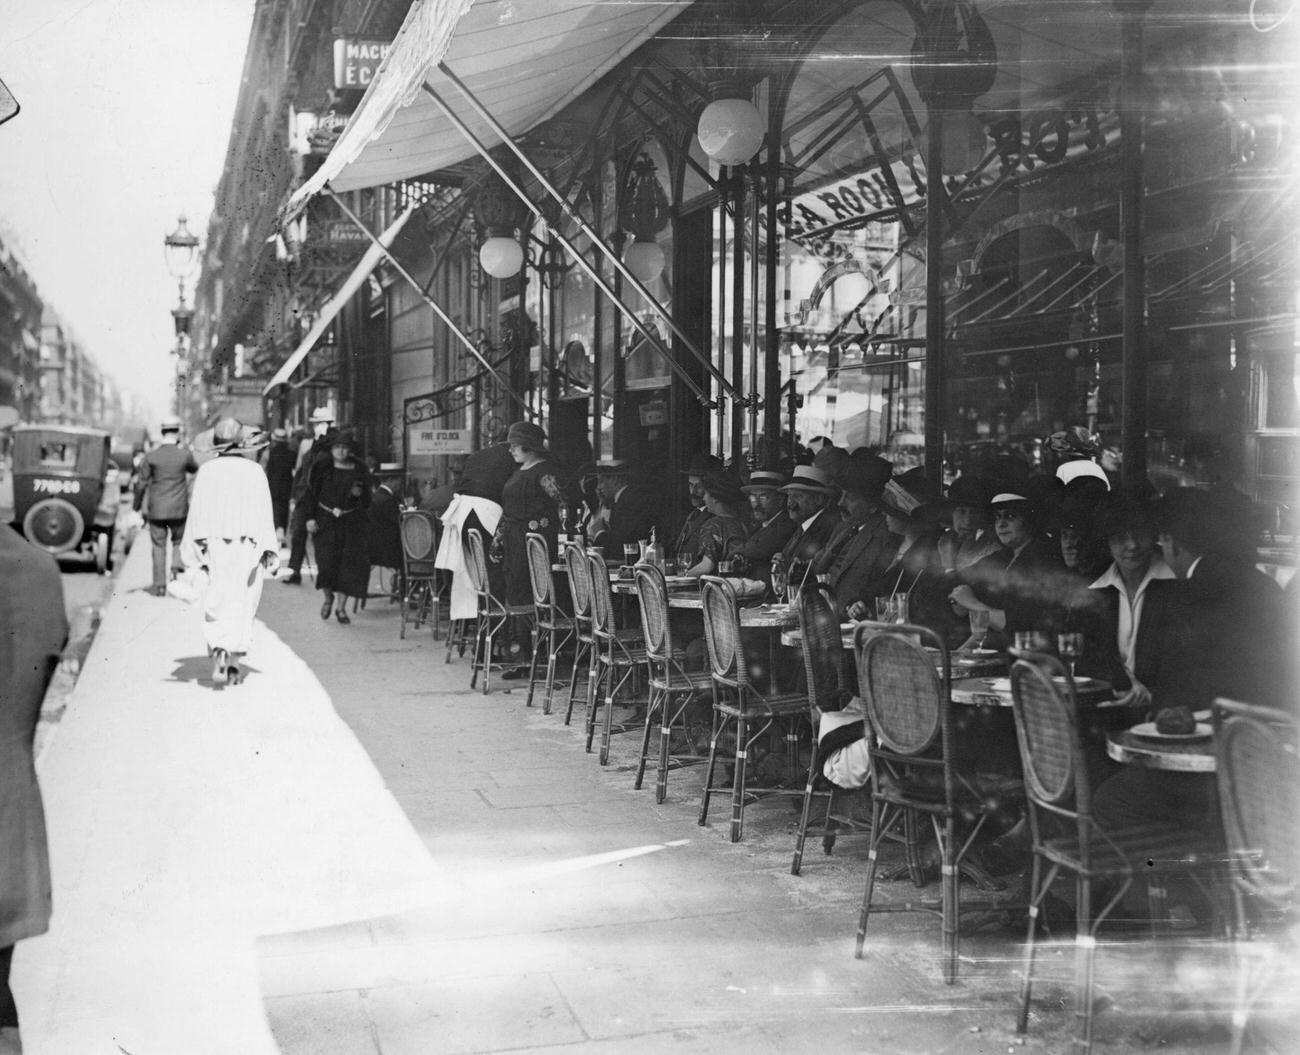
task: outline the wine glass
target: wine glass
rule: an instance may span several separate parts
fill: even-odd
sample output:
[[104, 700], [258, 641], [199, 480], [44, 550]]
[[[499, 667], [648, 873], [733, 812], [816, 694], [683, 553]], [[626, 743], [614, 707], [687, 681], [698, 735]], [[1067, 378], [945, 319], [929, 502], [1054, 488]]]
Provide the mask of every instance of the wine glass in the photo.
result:
[[785, 595], [788, 579], [785, 567], [781, 565], [774, 564], [771, 573], [771, 582], [774, 595], [778, 601]]
[[973, 648], [978, 649], [982, 648], [989, 628], [990, 614], [987, 609], [971, 609], [969, 613], [969, 622], [972, 637], [976, 637]]
[[1074, 677], [1075, 664], [1082, 654], [1084, 643], [1084, 634], [1077, 632], [1062, 632], [1057, 635], [1058, 652], [1062, 659], [1066, 660], [1069, 673], [1072, 681]]

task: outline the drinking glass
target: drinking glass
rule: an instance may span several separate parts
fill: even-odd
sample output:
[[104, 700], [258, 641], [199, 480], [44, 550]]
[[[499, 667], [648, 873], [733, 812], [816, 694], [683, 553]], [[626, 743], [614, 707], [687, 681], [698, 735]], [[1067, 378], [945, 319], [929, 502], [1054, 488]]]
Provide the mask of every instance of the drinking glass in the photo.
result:
[[972, 609], [969, 613], [969, 620], [972, 637], [976, 638], [973, 648], [982, 648], [989, 628], [990, 612], [986, 609]]
[[909, 622], [909, 597], [905, 594], [900, 594], [895, 596], [893, 610], [894, 622], [902, 624]]
[[778, 601], [785, 595], [788, 579], [786, 571], [783, 566], [774, 566], [771, 573], [771, 581], [773, 593]]
[[734, 562], [730, 559], [724, 559], [719, 562], [718, 569], [720, 575], [724, 576], [728, 576], [732, 574], [734, 570]]
[[1057, 635], [1058, 652], [1062, 659], [1066, 660], [1068, 669], [1071, 679], [1074, 678], [1075, 663], [1082, 654], [1084, 645], [1084, 635], [1079, 632], [1062, 632]]
[[895, 621], [896, 606], [893, 596], [878, 596], [875, 601], [876, 615], [877, 621], [884, 623], [891, 623]]
[[623, 546], [624, 563], [629, 566], [633, 566], [638, 562], [640, 549], [638, 543], [628, 543]]
[[680, 554], [677, 558], [676, 566], [677, 574], [685, 576], [694, 564], [693, 558], [688, 554]]
[[1035, 636], [1032, 632], [1026, 631], [1017, 631], [1014, 635], [1014, 649], [1019, 652], [1030, 652], [1035, 651]]
[[787, 603], [793, 608], [797, 608], [799, 604], [801, 589], [800, 585], [792, 582], [787, 584]]

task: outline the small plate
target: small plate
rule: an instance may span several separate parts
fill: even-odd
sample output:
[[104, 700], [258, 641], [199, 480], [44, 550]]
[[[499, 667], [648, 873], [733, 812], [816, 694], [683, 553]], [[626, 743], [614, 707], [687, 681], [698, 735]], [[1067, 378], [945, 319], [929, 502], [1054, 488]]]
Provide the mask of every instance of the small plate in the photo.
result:
[[[1085, 688], [1100, 684], [1100, 680], [1087, 677], [1074, 677], [1074, 683], [1077, 688]], [[1067, 684], [1068, 679], [1063, 676], [1052, 677], [1052, 681], [1057, 684], [1063, 685]]]
[[1011, 692], [1011, 686], [1010, 678], [992, 678], [983, 680], [987, 687], [997, 692]]
[[1140, 738], [1166, 741], [1189, 741], [1205, 739], [1211, 737], [1213, 733], [1213, 728], [1209, 723], [1197, 722], [1195, 732], [1178, 734], [1165, 733], [1158, 731], [1154, 722], [1147, 722], [1134, 726], [1129, 731]]

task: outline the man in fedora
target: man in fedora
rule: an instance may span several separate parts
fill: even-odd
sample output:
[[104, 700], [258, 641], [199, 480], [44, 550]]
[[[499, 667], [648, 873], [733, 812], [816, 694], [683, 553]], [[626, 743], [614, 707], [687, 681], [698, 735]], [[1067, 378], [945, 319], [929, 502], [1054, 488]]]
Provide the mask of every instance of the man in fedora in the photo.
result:
[[330, 458], [330, 449], [335, 432], [333, 412], [321, 406], [313, 411], [310, 418], [312, 437], [301, 440], [294, 470], [292, 497], [294, 503], [290, 524], [290, 541], [289, 576], [283, 581], [288, 584], [302, 583], [301, 568], [305, 558], [307, 535], [307, 522], [311, 517], [310, 502], [306, 501], [313, 467], [316, 463]]
[[838, 492], [825, 472], [812, 466], [796, 466], [789, 482], [779, 489], [786, 497], [788, 517], [794, 526], [793, 532], [780, 551], [789, 571], [791, 584], [800, 585], [811, 571], [812, 561], [826, 544], [840, 522], [840, 515], [835, 503]]
[[634, 484], [635, 473], [631, 463], [622, 459], [609, 459], [596, 462], [597, 490], [601, 504], [588, 523], [588, 538], [591, 543], [602, 547], [611, 560], [620, 560], [624, 545], [636, 543], [643, 539], [647, 539], [656, 526], [656, 519], [650, 501]]
[[770, 584], [771, 562], [773, 556], [779, 553], [795, 531], [795, 524], [787, 514], [787, 495], [780, 489], [788, 483], [788, 478], [782, 473], [771, 470], [755, 470], [741, 490], [748, 498], [756, 527], [737, 554], [737, 559], [744, 562], [743, 574]]
[[722, 470], [722, 463], [717, 457], [706, 453], [696, 453], [691, 459], [685, 472], [688, 481], [689, 495], [692, 508], [678, 532], [672, 550], [672, 555], [689, 557], [693, 561], [698, 557], [700, 550], [699, 533], [711, 515], [705, 507], [704, 496], [704, 477], [708, 472]]
[[889, 531], [882, 501], [884, 491], [892, 476], [892, 465], [886, 460], [873, 455], [869, 458], [854, 458], [842, 467], [837, 478], [842, 494], [839, 500], [842, 522], [812, 562], [812, 575], [826, 575], [841, 614], [857, 600], [871, 604], [876, 596], [890, 592], [884, 577], [899, 546], [900, 538]]
[[400, 571], [403, 566], [400, 524], [404, 470], [401, 463], [387, 462], [379, 464], [374, 474], [376, 485], [372, 493], [367, 516], [369, 523], [369, 555], [371, 565]]
[[181, 570], [180, 542], [184, 532], [189, 506], [188, 476], [197, 471], [198, 465], [191, 450], [180, 442], [181, 421], [176, 417], [169, 417], [160, 422], [160, 443], [144, 455], [141, 465], [135, 508], [142, 512], [148, 523], [152, 547], [152, 592], [159, 597], [166, 594], [168, 558], [167, 550], [169, 538], [172, 546], [171, 574], [174, 578]]

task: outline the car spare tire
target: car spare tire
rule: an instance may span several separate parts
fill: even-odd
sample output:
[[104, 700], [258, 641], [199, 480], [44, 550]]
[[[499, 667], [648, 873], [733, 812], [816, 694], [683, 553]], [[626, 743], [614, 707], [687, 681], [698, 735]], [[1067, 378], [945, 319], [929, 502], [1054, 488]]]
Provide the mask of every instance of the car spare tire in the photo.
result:
[[76, 507], [64, 499], [55, 497], [41, 500], [29, 509], [23, 521], [23, 533], [32, 544], [53, 554], [60, 554], [76, 548], [82, 540], [85, 525], [83, 516]]

